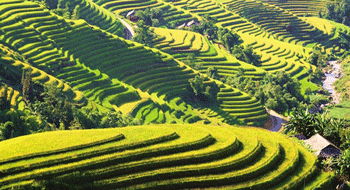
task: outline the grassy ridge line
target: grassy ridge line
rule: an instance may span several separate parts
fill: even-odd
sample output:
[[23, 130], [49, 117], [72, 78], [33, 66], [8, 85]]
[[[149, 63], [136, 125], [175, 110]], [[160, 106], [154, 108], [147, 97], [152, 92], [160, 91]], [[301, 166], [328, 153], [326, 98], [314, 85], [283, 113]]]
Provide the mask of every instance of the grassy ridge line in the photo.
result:
[[51, 177], [61, 175], [78, 170], [89, 170], [100, 167], [105, 167], [117, 162], [121, 163], [144, 158], [147, 157], [153, 157], [171, 153], [178, 152], [186, 151], [194, 149], [199, 149], [210, 145], [216, 141], [210, 134], [203, 137], [202, 136], [196, 139], [189, 138], [189, 140], [181, 138], [177, 140], [175, 140], [167, 146], [151, 147], [145, 150], [140, 149], [136, 151], [128, 151], [121, 153], [115, 153], [80, 161], [72, 163], [44, 168], [9, 176], [0, 179], [0, 185], [5, 185], [10, 183], [38, 178], [42, 176]]
[[165, 155], [161, 157], [155, 157], [148, 159], [141, 160], [124, 164], [117, 164], [111, 167], [104, 168], [93, 171], [88, 171], [95, 177], [93, 179], [100, 178], [99, 174], [103, 174], [103, 176], [116, 176], [135, 173], [133, 172], [138, 172], [157, 169], [186, 165], [196, 163], [201, 163], [223, 158], [224, 158], [232, 152], [236, 152], [239, 146], [239, 142], [234, 135], [232, 139], [230, 139], [227, 136], [223, 142], [223, 138], [218, 136], [217, 134], [211, 133], [216, 140], [215, 143], [201, 149], [196, 150], [182, 151], [177, 154], [173, 155]]
[[[87, 147], [84, 149], [92, 148], [93, 150], [86, 152], [78, 153], [79, 151], [74, 150], [67, 152], [68, 154], [58, 155], [63, 153], [53, 154], [53, 159], [50, 159], [49, 155], [45, 155], [45, 158], [41, 158], [38, 161], [34, 160], [29, 160], [23, 165], [17, 165], [17, 163], [12, 163], [8, 167], [4, 169], [4, 165], [0, 165], [0, 171], [7, 175], [11, 175], [16, 173], [23, 172], [40, 168], [45, 167], [79, 161], [80, 160], [86, 159], [97, 156], [106, 154], [141, 148], [173, 140], [179, 138], [178, 133], [174, 132], [170, 134], [165, 134], [165, 135], [147, 140], [136, 142], [134, 142], [122, 145], [116, 145], [109, 147], [98, 149], [101, 144], [97, 144], [91, 147]], [[113, 141], [107, 142], [104, 144], [111, 143], [119, 143], [119, 141]], [[74, 152], [76, 154], [68, 155]], [[94, 147], [97, 149], [98, 150], [94, 150]], [[40, 161], [44, 159], [46, 161]], [[28, 158], [31, 159], [33, 158]]]
[[6, 185], [0, 187], [0, 190], [6, 190], [21, 189], [28, 189], [32, 188], [32, 186], [35, 181], [33, 180], [29, 180], [27, 181], [22, 181], [17, 183]]
[[124, 13], [126, 13], [132, 10], [140, 10], [148, 8], [159, 8], [164, 9], [164, 13], [163, 18], [167, 23], [182, 23], [187, 22], [194, 19], [197, 20], [201, 20], [201, 19], [198, 15], [194, 14], [189, 14], [191, 13], [187, 10], [173, 5], [172, 4], [165, 1], [159, 0], [145, 0], [134, 2], [136, 1], [125, 1], [121, 2], [117, 1], [94, 0], [92, 0], [103, 7], [107, 7], [107, 9], [113, 12], [118, 15], [120, 15]]
[[124, 27], [122, 23], [111, 13], [107, 10], [90, 0], [74, 0], [73, 2], [80, 5], [80, 17], [90, 23], [96, 25], [102, 29], [103, 29], [113, 34], [115, 34], [122, 37], [124, 36], [124, 30], [123, 32]]
[[333, 173], [327, 173], [325, 172], [320, 175], [317, 176], [316, 180], [315, 180], [303, 187], [305, 190], [320, 189], [331, 189], [332, 187], [332, 183], [335, 179], [335, 174]]
[[[314, 171], [316, 157], [283, 135], [255, 128], [222, 127], [194, 125], [164, 125], [162, 126], [145, 126], [114, 129], [124, 135], [129, 142], [136, 140], [141, 141], [151, 135], [153, 131], [160, 135], [164, 136], [164, 131], [169, 134], [176, 132], [180, 138], [158, 144], [112, 154], [104, 154], [94, 158], [39, 169], [10, 176], [0, 179], [4, 190], [12, 187], [27, 188], [34, 180], [47, 179], [52, 177], [78, 185], [89, 177], [93, 186], [102, 189], [110, 189], [114, 188], [123, 189], [155, 189], [168, 188], [172, 189], [187, 188], [230, 189], [277, 189], [286, 188], [299, 189], [303, 186], [309, 188], [319, 186], [328, 187], [329, 181], [324, 178], [328, 175]], [[76, 169], [85, 174], [77, 177], [76, 181], [69, 180], [76, 174]], [[105, 149], [107, 146], [102, 145], [95, 148]], [[16, 141], [25, 137], [20, 137], [9, 141]], [[189, 146], [175, 148], [185, 144]], [[232, 140], [232, 136], [238, 138]], [[205, 155], [206, 159], [200, 159]], [[35, 134], [30, 136], [34, 138]], [[36, 142], [40, 140], [35, 138]], [[85, 131], [77, 131], [82, 133]]]
[[[255, 159], [257, 155], [259, 155], [263, 148], [260, 142], [256, 140], [252, 142], [248, 142], [244, 138], [244, 147], [241, 146], [239, 149], [233, 152], [225, 158], [211, 161], [206, 163], [202, 163], [196, 162], [181, 166], [173, 167], [167, 167], [162, 169], [152, 170], [144, 172], [140, 172], [133, 174], [116, 178], [109, 179], [98, 181], [94, 184], [102, 185], [104, 189], [105, 188], [116, 187], [116, 186], [120, 187], [138, 184], [139, 183], [153, 181], [157, 179], [163, 179], [184, 177], [188, 176], [197, 175], [204, 175], [212, 173], [218, 173], [238, 167]], [[247, 146], [248, 144], [249, 148], [243, 148]]]
[[43, 156], [47, 156], [55, 154], [64, 153], [70, 151], [72, 151], [87, 148], [103, 144], [114, 141], [118, 141], [123, 139], [125, 138], [124, 135], [120, 134], [118, 134], [118, 135], [101, 140], [84, 144], [68, 147], [54, 150], [41, 152], [18, 156], [0, 160], [0, 164], [5, 164], [22, 160], [26, 159], [30, 159]]
[[332, 1], [318, 0], [309, 1], [301, 0], [290, 0], [286, 2], [279, 1], [275, 0], [270, 0], [268, 1], [264, 0], [264, 2], [271, 4], [273, 4], [279, 7], [289, 11], [298, 16], [303, 16], [306, 14], [314, 16], [318, 16], [318, 11], [322, 9], [326, 8], [326, 3], [330, 3]]
[[298, 147], [300, 154], [301, 154], [304, 161], [304, 164], [300, 166], [302, 166], [302, 168], [297, 168], [300, 170], [299, 174], [300, 172], [299, 176], [292, 176], [288, 177], [290, 178], [289, 180], [285, 180], [285, 182], [290, 181], [292, 181], [288, 184], [287, 182], [284, 186], [281, 187], [285, 188], [289, 188], [294, 189], [301, 188], [305, 182], [309, 182], [314, 176], [318, 176], [317, 175], [316, 171], [318, 170], [316, 165], [317, 163], [317, 159], [314, 155], [310, 155], [308, 151], [299, 147]]
[[[64, 149], [68, 147], [74, 147], [82, 145], [86, 145], [102, 141], [108, 139], [115, 138], [121, 135], [116, 129], [93, 129], [95, 130], [71, 131], [64, 131], [46, 132], [23, 136], [14, 138], [14, 140], [7, 140], [1, 141], [0, 145], [0, 149], [2, 149], [0, 157], [1, 160], [7, 160], [10, 158], [20, 157], [34, 154], [38, 153], [40, 154], [45, 153], [48, 151], [54, 151]], [[56, 141], [57, 137], [62, 139], [60, 141]], [[104, 133], [108, 132], [108, 134]]]
[[233, 189], [248, 189], [255, 188], [259, 189], [264, 188], [270, 188], [275, 185], [281, 182], [288, 175], [293, 175], [293, 173], [292, 173], [297, 166], [299, 162], [299, 153], [297, 148], [293, 147], [293, 143], [287, 141], [280, 136], [276, 138], [280, 140], [279, 141], [282, 149], [283, 158], [277, 166], [275, 165], [270, 168], [270, 171], [266, 172], [264, 175], [260, 176], [255, 180], [253, 181], [249, 181], [240, 185], [234, 186], [233, 185]]
[[[269, 4], [258, 2], [234, 1], [226, 1], [222, 3], [229, 7], [234, 8], [233, 10], [246, 17], [261, 26], [265, 29], [272, 32], [274, 36], [278, 39], [285, 40], [289, 40], [289, 42], [298, 43], [304, 43], [308, 40], [310, 42], [317, 43], [316, 37], [326, 36], [317, 29], [298, 18], [287, 11]], [[289, 33], [281, 27], [281, 23], [286, 23], [289, 22], [293, 22], [293, 27], [299, 29], [293, 33]], [[275, 18], [273, 23], [264, 23], [268, 17]], [[256, 11], [257, 8], [261, 11]]]
[[[125, 188], [126, 189], [154, 189], [169, 188], [173, 189], [201, 187], [202, 188], [215, 185], [216, 186], [224, 185], [227, 183], [231, 184], [232, 182], [235, 183], [243, 181], [261, 173], [264, 173], [265, 169], [270, 167], [278, 161], [280, 157], [279, 150], [280, 152], [280, 147], [278, 143], [274, 141], [259, 138], [259, 146], [255, 147], [256, 152], [254, 154], [256, 160], [252, 160], [253, 164], [246, 168], [238, 168], [235, 170], [236, 165], [234, 164], [244, 165], [245, 161], [244, 159], [242, 163], [238, 163], [228, 161], [227, 165], [217, 165], [216, 167], [228, 167], [226, 171], [221, 171], [222, 168], [217, 171], [211, 171], [210, 164], [208, 169], [199, 167], [199, 169], [204, 170], [204, 176], [196, 176], [198, 172], [199, 175], [203, 171], [197, 171], [193, 173], [190, 173], [184, 176], [174, 176], [175, 179], [171, 179], [167, 180], [163, 178], [159, 178], [162, 180], [151, 182], [146, 181], [144, 184], [137, 185], [133, 185]], [[206, 173], [207, 169], [213, 173]], [[233, 168], [229, 165], [233, 163]], [[174, 172], [177, 173], [177, 167]], [[212, 163], [207, 163], [207, 165]]]

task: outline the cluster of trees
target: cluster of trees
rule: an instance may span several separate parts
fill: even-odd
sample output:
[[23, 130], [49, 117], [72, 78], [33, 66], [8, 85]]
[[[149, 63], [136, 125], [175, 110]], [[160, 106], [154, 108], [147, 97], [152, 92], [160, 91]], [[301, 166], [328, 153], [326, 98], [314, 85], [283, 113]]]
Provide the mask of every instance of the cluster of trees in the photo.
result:
[[189, 90], [194, 98], [194, 100], [198, 101], [202, 103], [209, 103], [216, 102], [217, 93], [219, 92], [219, 88], [215, 85], [213, 86], [205, 85], [205, 77], [202, 75], [199, 74], [195, 76], [195, 77], [188, 80], [190, 84], [191, 89]]
[[148, 26], [158, 26], [165, 21], [164, 20], [163, 18], [162, 20], [162, 16], [163, 10], [158, 8], [152, 8], [150, 9], [148, 8], [143, 11], [141, 10], [137, 10], [135, 14], [135, 18], [136, 17], [140, 18], [138, 19], [144, 21], [144, 24]]
[[236, 45], [235, 44], [233, 48], [231, 48], [231, 53], [238, 59], [247, 63], [249, 63], [255, 66], [260, 66], [262, 62], [261, 60], [261, 56], [253, 52], [253, 48], [249, 46]]
[[346, 30], [339, 29], [338, 32], [337, 30], [339, 40], [338, 43], [340, 47], [346, 50], [349, 50], [350, 48], [350, 33]]
[[325, 75], [322, 69], [323, 68], [327, 66], [327, 61], [328, 61], [333, 57], [329, 55], [323, 53], [320, 51], [322, 50], [317, 47], [316, 46], [313, 50], [313, 51], [309, 57], [308, 57], [307, 61], [311, 64], [315, 66], [316, 66], [316, 70], [314, 71], [310, 69], [309, 71], [308, 80], [316, 84], [321, 85], [322, 85], [322, 81], [324, 80], [325, 76]]
[[350, 0], [342, 0], [341, 2], [337, 3], [332, 3], [334, 2], [327, 4], [327, 5], [325, 13], [319, 12], [319, 16], [322, 18], [326, 18], [327, 19], [336, 21], [336, 22], [344, 24], [349, 26], [350, 24], [350, 20], [349, 16], [350, 10]]
[[200, 25], [194, 25], [190, 27], [190, 31], [196, 32], [208, 37], [210, 39], [214, 40], [218, 40], [225, 46], [226, 50], [232, 53], [235, 48], [233, 47], [240, 44], [243, 42], [239, 35], [236, 34], [226, 28], [219, 28], [215, 25], [217, 21], [216, 19], [211, 17], [207, 14], [203, 16], [203, 20], [201, 20]]
[[[324, 137], [331, 142], [337, 146], [342, 150], [342, 155], [338, 158], [329, 158], [334, 161], [332, 166], [340, 175], [344, 175], [349, 180], [350, 170], [350, 128], [346, 125], [344, 121], [339, 120], [327, 117], [327, 112], [314, 114], [310, 113], [308, 109], [305, 110], [297, 109], [291, 116], [289, 121], [285, 124], [285, 132], [291, 134], [303, 134], [307, 138], [308, 138], [317, 133]], [[324, 163], [328, 162], [329, 165], [330, 160], [326, 160]]]
[[315, 47], [312, 52], [310, 56], [308, 57], [307, 61], [311, 64], [321, 68], [326, 66], [327, 65], [327, 61], [331, 60], [330, 59], [330, 56], [321, 52], [321, 49], [317, 47]]
[[304, 102], [305, 100], [300, 90], [300, 82], [293, 78], [288, 74], [283, 71], [279, 72], [275, 74], [266, 74], [261, 81], [255, 81], [250, 78], [244, 76], [244, 69], [240, 67], [235, 76], [226, 78], [224, 82], [249, 94], [257, 98], [264, 105], [268, 108], [275, 110], [280, 113], [283, 113], [296, 107], [299, 105], [299, 102]]
[[348, 55], [347, 57], [342, 60], [342, 70], [344, 74], [341, 78], [340, 78], [334, 83], [335, 89], [337, 92], [341, 94], [341, 98], [343, 102], [344, 101], [350, 100], [350, 83], [349, 85], [350, 77], [350, 66], [349, 68], [350, 60], [350, 56]]
[[153, 45], [153, 41], [156, 36], [156, 35], [152, 29], [146, 24], [145, 23], [143, 20], [139, 20], [137, 23], [137, 28], [135, 28], [135, 34], [133, 37], [133, 41], [135, 41], [146, 45], [150, 47], [154, 46]]
[[[29, 109], [22, 111], [12, 108], [7, 97], [7, 89], [3, 83], [1, 88], [5, 88], [0, 95], [0, 140], [3, 140], [19, 136], [37, 132], [57, 130], [78, 129], [106, 128], [119, 127], [130, 125], [138, 125], [143, 124], [141, 120], [136, 119], [129, 115], [123, 115], [119, 112], [110, 111], [106, 112], [102, 112], [81, 106], [75, 102], [61, 90], [52, 85], [41, 87], [44, 91], [36, 95], [33, 93], [26, 93], [28, 97], [27, 101]], [[38, 89], [29, 90], [26, 92], [36, 92]], [[39, 85], [29, 85], [31, 89], [34, 86], [41, 86]]]
[[80, 6], [78, 5], [76, 5], [69, 0], [43, 0], [38, 2], [40, 4], [41, 4], [51, 10], [55, 13], [67, 19], [71, 19], [75, 20], [79, 19], [80, 15]]
[[261, 64], [261, 56], [257, 55], [250, 46], [245, 46], [239, 45], [243, 42], [239, 35], [236, 34], [226, 28], [219, 28], [214, 24], [218, 21], [217, 20], [211, 17], [207, 14], [203, 16], [203, 20], [201, 21], [200, 25], [195, 25], [189, 28], [191, 29], [189, 30], [199, 33], [208, 37], [209, 39], [216, 40], [220, 41], [223, 45], [227, 51], [228, 51], [232, 54], [238, 59], [245, 62], [252, 64], [256, 66], [260, 66]]
[[240, 36], [235, 33], [234, 33], [226, 28], [220, 28], [217, 32], [218, 40], [223, 43], [226, 49], [232, 53], [233, 51], [233, 47], [242, 43], [243, 41], [240, 37]]
[[216, 19], [211, 17], [207, 14], [206, 14], [201, 18], [203, 18], [200, 23], [199, 25], [194, 25], [189, 28], [191, 31], [199, 33], [206, 36], [210, 39], [218, 39], [218, 27], [214, 25], [217, 21]]

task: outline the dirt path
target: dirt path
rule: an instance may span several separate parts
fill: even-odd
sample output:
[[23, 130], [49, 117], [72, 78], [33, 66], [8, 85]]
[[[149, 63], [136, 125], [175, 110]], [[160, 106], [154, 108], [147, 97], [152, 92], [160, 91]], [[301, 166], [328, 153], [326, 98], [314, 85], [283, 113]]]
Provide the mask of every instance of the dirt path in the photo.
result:
[[127, 39], [131, 40], [135, 34], [135, 32], [133, 28], [129, 23], [122, 19], [117, 16], [116, 16], [122, 23], [124, 25], [126, 29], [126, 39]]
[[329, 91], [333, 99], [332, 103], [338, 104], [340, 101], [340, 94], [336, 92], [333, 85], [336, 80], [343, 75], [342, 73], [341, 64], [338, 63], [338, 61], [329, 61], [328, 64], [330, 64], [332, 68], [331, 72], [327, 73], [325, 73], [326, 77], [326, 78], [323, 82], [323, 86], [325, 90]]
[[273, 125], [269, 128], [269, 130], [275, 132], [280, 131], [284, 128], [282, 127], [283, 123], [286, 123], [287, 119], [287, 118], [277, 113], [273, 110], [271, 110], [267, 109], [268, 114], [272, 117], [274, 121]]

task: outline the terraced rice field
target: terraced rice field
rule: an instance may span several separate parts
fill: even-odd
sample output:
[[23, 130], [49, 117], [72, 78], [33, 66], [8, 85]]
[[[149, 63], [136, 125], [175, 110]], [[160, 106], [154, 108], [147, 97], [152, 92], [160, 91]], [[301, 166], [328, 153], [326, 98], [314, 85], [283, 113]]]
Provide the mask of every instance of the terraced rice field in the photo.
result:
[[202, 66], [199, 70], [200, 72], [205, 73], [208, 67], [216, 67], [218, 71], [221, 76], [231, 76], [236, 73], [239, 67], [241, 67], [245, 70], [245, 74], [249, 77], [256, 79], [256, 80], [261, 79], [265, 72], [265, 71], [252, 65], [246, 63], [238, 60], [235, 57], [221, 49], [216, 44], [214, 45], [205, 37], [198, 33], [182, 30], [174, 30], [158, 28], [154, 28], [154, 32], [159, 36], [155, 40], [155, 47], [163, 51], [171, 54], [175, 58], [179, 60], [186, 61], [187, 57], [189, 53], [196, 53], [196, 63]]
[[72, 0], [74, 1], [70, 1], [70, 2], [80, 6], [80, 18], [83, 19], [89, 23], [97, 26], [104, 30], [105, 30], [113, 34], [119, 35], [120, 36], [124, 35], [123, 30], [122, 23], [116, 18], [114, 14], [99, 6], [92, 1], [90, 0]]
[[[44, 83], [63, 80], [74, 90], [80, 91], [79, 98], [85, 98], [89, 100], [87, 106], [106, 110], [111, 109], [124, 111], [142, 119], [147, 123], [168, 123], [172, 122], [179, 123], [190, 123], [207, 120], [214, 122], [227, 122], [233, 124], [236, 117], [247, 122], [265, 120], [267, 116], [266, 111], [259, 103], [251, 104], [255, 99], [235, 89], [230, 89], [233, 93], [226, 95], [223, 102], [216, 106], [200, 109], [194, 108], [179, 97], [186, 96], [189, 86], [188, 80], [196, 75], [197, 71], [193, 70], [171, 56], [156, 49], [149, 48], [137, 43], [129, 41], [102, 30], [82, 20], [75, 21], [67, 20], [56, 16], [34, 3], [25, 1], [12, 0], [5, 3], [0, 4], [2, 34], [0, 40], [7, 46], [25, 56], [34, 71], [40, 76], [38, 80]], [[222, 110], [225, 104], [247, 104], [247, 108], [242, 113], [240, 109], [231, 106], [229, 112]], [[205, 85], [218, 86], [219, 82], [206, 78]], [[229, 88], [224, 85], [220, 91]], [[42, 72], [49, 69], [50, 73]], [[57, 84], [60, 88], [62, 83]], [[206, 116], [210, 111], [210, 115]]]
[[[268, 132], [264, 130], [247, 128], [217, 127], [194, 125], [159, 125], [155, 126], [144, 126], [99, 130], [69, 131], [50, 132], [21, 137], [6, 141], [1, 143], [0, 169], [1, 173], [0, 185], [2, 190], [14, 187], [27, 187], [39, 180], [52, 178], [61, 179], [69, 185], [89, 185], [93, 188], [104, 189], [177, 189], [181, 188], [192, 189], [200, 188], [207, 189], [260, 189], [264, 188], [273, 189], [289, 188], [298, 189], [311, 189], [317, 186], [326, 185], [332, 178], [332, 174], [316, 172], [315, 157], [303, 148], [281, 134]], [[22, 147], [19, 151], [17, 145], [27, 141], [23, 146], [36, 147], [28, 149]], [[55, 146], [52, 146], [53, 142], [58, 142]], [[41, 143], [45, 136], [45, 143]]]
[[190, 21], [194, 19], [198, 19], [197, 17], [190, 14], [187, 10], [176, 7], [167, 2], [159, 0], [143, 0], [139, 1], [133, 0], [126, 0], [121, 1], [109, 0], [94, 0], [92, 1], [104, 8], [116, 14], [116, 15], [125, 16], [129, 11], [136, 10], [143, 10], [147, 8], [158, 8], [163, 10], [163, 14], [162, 19], [169, 24], [179, 25], [185, 22], [186, 22]]
[[[207, 14], [216, 19], [217, 27], [225, 27], [239, 34], [244, 41], [246, 45], [253, 45], [255, 52], [263, 57], [263, 64], [261, 68], [270, 72], [276, 72], [280, 70], [285, 70], [293, 76], [301, 79], [307, 76], [307, 71], [313, 68], [305, 61], [311, 51], [313, 46], [317, 44], [325, 51], [337, 54], [343, 51], [340, 49], [333, 49], [333, 45], [337, 43], [336, 41], [328, 40], [333, 38], [328, 31], [328, 24], [326, 30], [314, 25], [308, 20], [300, 18], [287, 10], [261, 2], [249, 1], [242, 0], [242, 1], [203, 0], [199, 1], [180, 0], [171, 2], [174, 6], [189, 10], [192, 15], [202, 16]], [[292, 32], [286, 31], [285, 26], [291, 25], [293, 29]]]
[[274, 0], [264, 0], [263, 2], [269, 3], [277, 6], [287, 10], [298, 16], [318, 16], [319, 10], [322, 10], [326, 8], [327, 3], [331, 3], [333, 1], [319, 0], [308, 1], [306, 0], [290, 0], [286, 1]]

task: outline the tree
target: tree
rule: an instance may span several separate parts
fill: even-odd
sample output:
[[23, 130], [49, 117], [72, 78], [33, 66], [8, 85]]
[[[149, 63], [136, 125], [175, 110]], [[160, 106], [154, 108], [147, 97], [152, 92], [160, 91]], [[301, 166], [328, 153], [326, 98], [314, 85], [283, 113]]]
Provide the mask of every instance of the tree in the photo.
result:
[[321, 68], [317, 67], [315, 71], [309, 70], [309, 76], [308, 80], [314, 83], [322, 85], [320, 84], [322, 84], [322, 80], [325, 78], [325, 74], [323, 72]]
[[216, 67], [209, 67], [207, 70], [206, 74], [210, 77], [214, 79], [219, 79], [218, 71]]
[[9, 99], [8, 101], [8, 86], [5, 84], [0, 82], [0, 111], [3, 110], [7, 110], [11, 108], [11, 103]]
[[305, 90], [305, 95], [309, 95], [312, 94], [312, 91], [310, 87], [307, 87]]
[[322, 53], [320, 49], [316, 47], [315, 49], [314, 47], [312, 54], [307, 58], [308, 62], [314, 65], [319, 67], [323, 67], [326, 66], [327, 62], [329, 59], [329, 57], [325, 54]]
[[227, 50], [231, 52], [232, 52], [232, 47], [234, 47], [234, 45], [237, 45], [241, 43], [242, 41], [240, 37], [236, 34], [234, 34], [231, 32], [226, 28], [220, 28], [218, 31], [218, 38], [224, 45], [226, 49]]
[[73, 11], [72, 18], [74, 20], [76, 20], [80, 18], [80, 7], [78, 4], [74, 9]]
[[66, 0], [58, 0], [57, 9], [64, 9], [66, 4]]
[[13, 109], [9, 109], [11, 110], [6, 110], [0, 111], [0, 140], [3, 140], [28, 134], [32, 132], [37, 131], [43, 127], [43, 123], [36, 117], [30, 114], [29, 111], [21, 111]]
[[253, 51], [252, 47], [249, 46], [235, 45], [232, 50], [232, 54], [238, 59], [245, 62], [249, 63], [255, 66], [260, 66], [261, 64], [261, 56], [260, 56], [254, 52]]
[[44, 2], [49, 9], [56, 9], [58, 4], [58, 0], [44, 0]]
[[265, 106], [270, 109], [274, 110], [279, 106], [277, 101], [271, 98], [269, 98], [266, 102]]
[[337, 165], [338, 167], [337, 171], [340, 175], [345, 174], [343, 175], [348, 175], [349, 177], [350, 173], [350, 149], [345, 149], [347, 150], [344, 150], [337, 161]]
[[72, 98], [65, 95], [62, 90], [52, 84], [44, 87], [44, 91], [41, 96], [43, 96], [41, 101], [37, 100], [29, 104], [34, 113], [40, 114], [43, 119], [49, 123], [53, 125], [53, 127], [58, 128], [63, 125], [66, 130], [69, 127], [71, 122], [74, 120], [73, 111], [76, 107], [76, 103], [74, 102]]
[[198, 75], [194, 76], [196, 77], [194, 78], [189, 79], [189, 82], [192, 89], [195, 95], [198, 96], [202, 95], [204, 90], [204, 83], [203, 83], [205, 78], [204, 77], [204, 76], [198, 74]]
[[152, 47], [153, 43], [153, 39], [155, 38], [155, 35], [152, 29], [151, 30], [149, 26], [147, 26], [143, 20], [139, 20], [141, 21], [138, 21], [137, 26], [138, 26], [135, 30], [135, 36], [133, 38], [134, 41], [144, 44], [148, 46]]
[[194, 94], [195, 98], [203, 102], [207, 102], [210, 98], [212, 100], [216, 99], [217, 94], [219, 90], [220, 89], [216, 86], [206, 86], [204, 85], [205, 77], [199, 74], [198, 73], [195, 77], [188, 80], [190, 84], [191, 89]]
[[205, 14], [203, 17], [203, 19], [201, 22], [201, 24], [197, 26], [197, 25], [191, 27], [190, 30], [196, 32], [200, 33], [200, 34], [208, 36], [208, 38], [213, 39], [217, 39], [217, 34], [218, 28], [216, 25], [215, 27], [216, 21], [217, 20], [209, 16], [209, 14]]
[[26, 70], [23, 70], [22, 73], [22, 78], [21, 82], [22, 86], [22, 93], [24, 101], [25, 101], [28, 105], [29, 101], [33, 100], [33, 88], [32, 84], [31, 75], [32, 70], [30, 69]]
[[345, 48], [343, 49], [349, 50], [350, 48], [350, 34], [348, 34], [346, 30], [342, 31], [338, 31], [339, 35], [339, 43], [340, 47]]
[[307, 109], [304, 111], [297, 109], [297, 110], [293, 112], [289, 120], [286, 124], [284, 129], [286, 133], [293, 131], [294, 132], [303, 134], [308, 138], [315, 134], [316, 116], [316, 115], [310, 113], [308, 109]]
[[135, 16], [140, 18], [140, 20], [143, 20], [145, 25], [150, 26], [159, 26], [160, 24], [160, 19], [162, 19], [162, 10], [158, 8], [154, 8], [150, 9], [148, 8], [143, 11], [142, 10], [138, 10], [135, 14]]

